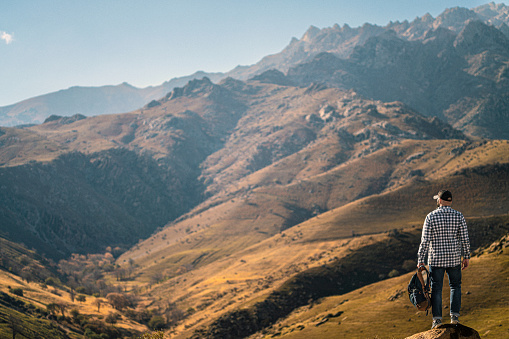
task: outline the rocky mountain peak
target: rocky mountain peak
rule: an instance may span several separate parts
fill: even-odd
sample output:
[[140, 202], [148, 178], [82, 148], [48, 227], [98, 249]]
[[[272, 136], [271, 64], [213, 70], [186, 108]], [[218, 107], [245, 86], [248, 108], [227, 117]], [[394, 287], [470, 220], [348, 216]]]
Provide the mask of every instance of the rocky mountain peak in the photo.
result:
[[509, 6], [507, 6], [502, 3], [497, 4], [493, 2], [486, 4], [473, 9], [474, 12], [486, 22], [497, 27], [507, 22], [509, 15]]
[[453, 31], [458, 32], [462, 30], [466, 22], [470, 20], [480, 20], [479, 16], [474, 12], [466, 8], [462, 7], [457, 7], [453, 8], [447, 9], [437, 17], [433, 24], [433, 28], [443, 27], [449, 29]]
[[310, 26], [303, 36], [302, 35], [301, 41], [308, 42], [308, 43], [312, 42], [313, 38], [314, 38], [319, 34], [321, 30], [315, 26]]
[[422, 22], [432, 23], [435, 20], [431, 14], [430, 13], [426, 13], [421, 19], [421, 23]]
[[170, 100], [183, 96], [195, 96], [204, 92], [212, 91], [215, 86], [212, 82], [208, 77], [205, 77], [201, 79], [194, 79], [190, 81], [183, 87], [177, 87], [171, 92], [165, 97]]
[[467, 54], [476, 54], [486, 50], [501, 52], [506, 55], [509, 48], [509, 42], [506, 36], [499, 30], [492, 26], [487, 25], [479, 21], [469, 21], [469, 22], [456, 38], [454, 45], [458, 51]]

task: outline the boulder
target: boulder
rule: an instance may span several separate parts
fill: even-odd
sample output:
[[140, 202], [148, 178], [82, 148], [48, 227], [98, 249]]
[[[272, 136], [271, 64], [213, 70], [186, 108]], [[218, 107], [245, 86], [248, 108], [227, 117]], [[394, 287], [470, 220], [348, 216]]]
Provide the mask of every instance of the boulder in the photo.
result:
[[453, 339], [480, 339], [480, 336], [477, 331], [469, 327], [459, 324], [443, 324], [433, 329], [429, 330], [425, 332], [418, 333], [406, 338], [407, 339]]

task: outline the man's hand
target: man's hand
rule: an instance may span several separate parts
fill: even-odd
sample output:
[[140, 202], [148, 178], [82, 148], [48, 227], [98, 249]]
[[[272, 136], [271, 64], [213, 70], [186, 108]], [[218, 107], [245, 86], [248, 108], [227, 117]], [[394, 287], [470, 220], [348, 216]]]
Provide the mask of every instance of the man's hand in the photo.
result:
[[462, 270], [466, 269], [469, 265], [469, 259], [463, 259], [462, 264]]
[[420, 272], [424, 270], [425, 270], [425, 265], [424, 263], [420, 263], [416, 266], [418, 267], [418, 271]]

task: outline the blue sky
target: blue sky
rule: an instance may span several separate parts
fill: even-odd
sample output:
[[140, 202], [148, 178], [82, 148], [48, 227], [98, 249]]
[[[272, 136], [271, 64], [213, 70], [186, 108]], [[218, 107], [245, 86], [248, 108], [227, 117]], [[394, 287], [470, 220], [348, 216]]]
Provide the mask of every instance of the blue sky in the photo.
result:
[[289, 43], [292, 37], [300, 38], [311, 25], [321, 28], [347, 24], [355, 28], [367, 22], [384, 26], [390, 21], [412, 20], [427, 13], [436, 18], [445, 8], [460, 6], [471, 8], [490, 2], [463, 0], [387, 0], [383, 1], [341, 0], [180, 0], [2, 0], [0, 4], [0, 106], [12, 104], [31, 97], [75, 86], [91, 86], [114, 85], [127, 82], [137, 87], [157, 85], [172, 78], [191, 74], [199, 70], [210, 72], [225, 72], [239, 65], [252, 65], [267, 55], [279, 52]]

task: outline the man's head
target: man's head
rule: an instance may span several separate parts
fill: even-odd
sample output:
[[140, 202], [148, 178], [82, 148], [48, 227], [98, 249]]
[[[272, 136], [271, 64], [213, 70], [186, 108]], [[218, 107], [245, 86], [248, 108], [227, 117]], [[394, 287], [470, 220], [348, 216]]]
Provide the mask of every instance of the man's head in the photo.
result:
[[452, 195], [450, 191], [446, 190], [442, 190], [438, 192], [439, 193], [432, 198], [436, 200], [437, 200], [437, 206], [450, 206], [452, 203]]

